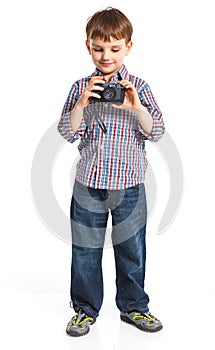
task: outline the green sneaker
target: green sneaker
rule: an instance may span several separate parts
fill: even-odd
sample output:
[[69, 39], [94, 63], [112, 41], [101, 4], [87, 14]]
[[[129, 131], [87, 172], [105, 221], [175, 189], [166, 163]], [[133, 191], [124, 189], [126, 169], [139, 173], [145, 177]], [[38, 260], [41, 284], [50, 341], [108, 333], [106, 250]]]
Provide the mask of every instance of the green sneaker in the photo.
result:
[[160, 321], [149, 312], [143, 313], [133, 311], [131, 312], [127, 312], [125, 313], [121, 312], [120, 316], [121, 320], [125, 322], [133, 325], [143, 331], [148, 332], [155, 332], [160, 331], [163, 327], [161, 321]]
[[88, 317], [82, 310], [78, 310], [80, 311], [74, 315], [68, 324], [66, 329], [66, 333], [71, 336], [76, 337], [82, 336], [87, 334], [88, 333], [90, 329], [90, 325], [92, 325], [97, 320], [90, 317]]

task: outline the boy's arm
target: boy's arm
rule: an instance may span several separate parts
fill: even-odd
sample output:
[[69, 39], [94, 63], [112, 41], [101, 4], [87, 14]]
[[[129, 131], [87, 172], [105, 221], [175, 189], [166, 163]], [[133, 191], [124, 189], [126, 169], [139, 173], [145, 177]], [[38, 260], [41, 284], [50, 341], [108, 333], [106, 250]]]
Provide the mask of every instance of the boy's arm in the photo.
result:
[[137, 116], [138, 121], [136, 129], [142, 136], [143, 141], [148, 140], [153, 142], [157, 142], [163, 135], [165, 130], [161, 112], [147, 83], [142, 80], [137, 86], [128, 80], [122, 80], [118, 83], [125, 87], [125, 96], [123, 104], [119, 106], [113, 104], [113, 107], [118, 108], [131, 110], [135, 112]]
[[[150, 134], [147, 134], [145, 130], [143, 129], [141, 121], [141, 113], [142, 111], [139, 112], [139, 120], [138, 131], [142, 134], [144, 138], [153, 142], [157, 142], [163, 135], [165, 131], [164, 123], [163, 121], [162, 114], [150, 89], [149, 85], [145, 82], [144, 82], [141, 88], [138, 92], [140, 100], [143, 106], [147, 107], [147, 110], [150, 114], [153, 120], [152, 121], [152, 126]], [[144, 114], [143, 117], [144, 119]]]
[[[75, 107], [77, 101], [79, 97], [79, 92], [78, 85], [76, 82], [72, 87], [70, 91], [62, 112], [60, 122], [59, 120], [58, 129], [59, 133], [65, 138], [65, 140], [71, 143], [72, 143], [80, 138], [78, 137], [83, 135], [86, 129], [86, 125], [84, 121], [83, 114], [83, 110], [84, 109], [80, 110]], [[73, 129], [72, 127], [71, 118], [71, 114], [76, 114], [76, 117], [77, 123], [73, 124]]]
[[78, 81], [72, 87], [66, 102], [64, 106], [60, 121], [58, 125], [58, 130], [63, 137], [69, 142], [74, 142], [80, 137], [78, 136], [82, 137], [85, 132], [87, 127], [83, 116], [84, 108], [88, 106], [90, 97], [101, 98], [100, 94], [96, 90], [101, 91], [105, 88], [97, 84], [102, 84], [105, 82], [102, 77], [98, 76], [94, 76], [89, 82], [81, 94], [79, 88]]

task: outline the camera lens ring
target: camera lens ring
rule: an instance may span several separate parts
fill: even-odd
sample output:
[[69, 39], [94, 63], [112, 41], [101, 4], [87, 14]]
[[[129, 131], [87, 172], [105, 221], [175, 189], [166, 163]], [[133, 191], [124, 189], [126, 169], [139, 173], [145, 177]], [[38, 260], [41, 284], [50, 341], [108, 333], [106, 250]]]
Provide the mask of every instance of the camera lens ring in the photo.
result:
[[109, 86], [110, 87], [105, 88], [103, 91], [103, 96], [105, 100], [110, 101], [114, 101], [114, 100], [116, 96], [116, 92], [114, 88]]

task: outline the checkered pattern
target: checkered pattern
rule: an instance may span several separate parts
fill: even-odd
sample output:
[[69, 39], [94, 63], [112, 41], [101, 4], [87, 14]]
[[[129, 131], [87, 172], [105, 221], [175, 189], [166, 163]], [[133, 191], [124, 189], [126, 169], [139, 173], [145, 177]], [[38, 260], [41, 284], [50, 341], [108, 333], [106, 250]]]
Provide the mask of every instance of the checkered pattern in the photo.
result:
[[[111, 81], [115, 83], [122, 78], [131, 81], [137, 90], [142, 104], [146, 106], [153, 119], [153, 128], [150, 136], [144, 132], [135, 113], [128, 110], [115, 108], [109, 103], [92, 102], [84, 111], [83, 119], [76, 133], [73, 132], [70, 122], [70, 114], [80, 96], [92, 77], [101, 73], [96, 70], [92, 75], [77, 81], [73, 84], [64, 107], [58, 127], [60, 134], [69, 142], [80, 140], [78, 147], [81, 157], [77, 165], [76, 178], [83, 185], [95, 188], [117, 190], [127, 188], [144, 182], [145, 174], [147, 166], [147, 161], [145, 147], [145, 140], [156, 142], [161, 138], [164, 132], [164, 126], [161, 112], [157, 104], [147, 83], [141, 79], [129, 74], [124, 64], [119, 71], [114, 74]], [[96, 113], [106, 126], [107, 132], [103, 132], [96, 119]]]

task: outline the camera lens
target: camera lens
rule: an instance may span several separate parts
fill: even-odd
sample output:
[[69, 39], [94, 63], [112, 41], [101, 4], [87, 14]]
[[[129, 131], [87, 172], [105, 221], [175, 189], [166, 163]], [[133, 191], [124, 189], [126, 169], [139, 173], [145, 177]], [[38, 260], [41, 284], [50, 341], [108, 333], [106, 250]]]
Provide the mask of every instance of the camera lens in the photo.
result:
[[111, 87], [106, 88], [103, 92], [103, 96], [106, 100], [111, 101], [113, 101], [116, 95], [115, 89]]

